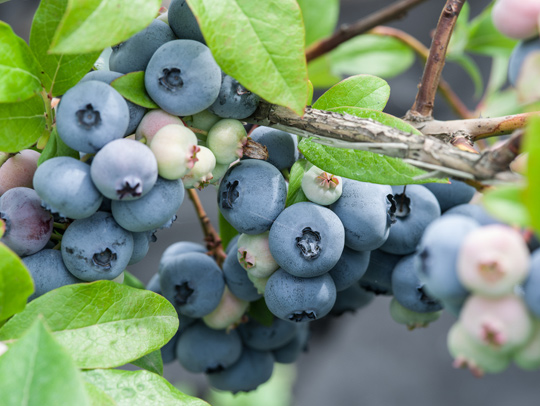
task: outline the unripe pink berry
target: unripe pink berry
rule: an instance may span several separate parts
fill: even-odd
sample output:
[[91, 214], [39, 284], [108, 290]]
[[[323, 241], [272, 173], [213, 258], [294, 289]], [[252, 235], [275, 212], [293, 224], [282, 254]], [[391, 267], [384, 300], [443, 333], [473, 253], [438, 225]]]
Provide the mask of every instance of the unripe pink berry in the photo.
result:
[[146, 113], [136, 129], [135, 138], [137, 140], [146, 139], [146, 144], [150, 145], [155, 134], [163, 127], [170, 124], [184, 125], [181, 119], [162, 110], [157, 109], [155, 110], [151, 110]]
[[40, 156], [40, 153], [29, 149], [21, 151], [10, 158], [0, 167], [0, 196], [4, 194], [7, 190], [17, 187], [24, 187], [33, 188], [33, 177], [37, 167], [37, 162]]
[[495, 27], [502, 33], [510, 38], [519, 39], [526, 39], [531, 38], [538, 34], [538, 20], [540, 13], [540, 2], [537, 0], [498, 0], [495, 4], [492, 10], [492, 17]]
[[197, 145], [197, 139], [194, 133], [190, 130], [182, 125], [174, 124], [170, 124], [160, 129], [153, 137], [150, 147], [156, 158], [158, 165], [158, 172], [160, 176], [166, 179], [173, 180], [181, 178], [187, 174], [194, 165], [197, 159], [197, 153], [200, 149]]
[[249, 306], [249, 302], [244, 301], [238, 298], [231, 293], [227, 286], [226, 286], [220, 302], [215, 310], [203, 317], [203, 320], [208, 327], [216, 330], [225, 329], [239, 322]]

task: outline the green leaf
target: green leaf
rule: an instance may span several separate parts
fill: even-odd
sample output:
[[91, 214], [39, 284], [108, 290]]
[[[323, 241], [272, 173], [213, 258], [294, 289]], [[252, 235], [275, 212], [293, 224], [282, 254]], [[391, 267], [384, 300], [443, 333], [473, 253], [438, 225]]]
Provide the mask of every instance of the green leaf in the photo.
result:
[[123, 284], [134, 288], [141, 289], [146, 289], [144, 284], [136, 277], [132, 274], [126, 270], [124, 272], [124, 280]]
[[507, 115], [514, 115], [523, 112], [519, 102], [517, 92], [515, 88], [509, 88], [503, 91], [494, 92], [489, 95], [485, 100], [480, 111], [482, 117], [501, 117]]
[[305, 30], [306, 43], [306, 47], [318, 40], [329, 36], [332, 34], [338, 21], [340, 4], [339, 5], [339, 0], [297, 0], [302, 12]]
[[223, 71], [236, 79], [244, 86], [268, 102], [288, 107], [301, 116], [307, 103], [308, 92], [307, 85], [307, 70], [304, 52], [304, 30], [300, 8], [295, 0], [267, 0], [263, 1], [241, 0], [187, 0], [188, 4], [198, 19], [203, 35], [217, 62]]
[[7, 23], [0, 21], [0, 103], [11, 103], [18, 102], [29, 99], [37, 93], [41, 91], [41, 83], [39, 77], [39, 68], [33, 55], [25, 41], [14, 33], [12, 29]]
[[67, 9], [59, 24], [51, 44], [50, 52], [58, 54], [82, 54], [102, 50], [107, 47], [122, 42], [143, 29], [151, 23], [156, 16], [161, 5], [161, 0], [68, 0]]
[[507, 186], [501, 186], [484, 193], [482, 202], [487, 211], [496, 218], [508, 224], [526, 227], [530, 226], [531, 222], [531, 218], [527, 209], [524, 203], [524, 193], [525, 189], [521, 186], [515, 185], [509, 185]]
[[219, 232], [223, 247], [226, 250], [230, 241], [237, 235], [239, 234], [237, 230], [228, 222], [222, 214], [218, 210], [218, 218]]
[[368, 74], [386, 78], [390, 78], [398, 75], [410, 68], [414, 61], [415, 57], [414, 51], [400, 40], [390, 37], [365, 34], [351, 39], [342, 44], [330, 53], [331, 69], [333, 74], [346, 76], [360, 74]]
[[160, 376], [147, 371], [132, 371], [114, 370], [98, 370], [84, 371], [83, 375], [86, 380], [101, 389], [115, 401], [118, 406], [150, 405], [169, 406], [209, 406], [207, 403], [200, 399], [185, 395]]
[[301, 159], [296, 162], [292, 167], [290, 172], [288, 192], [287, 194], [286, 207], [287, 207], [296, 203], [301, 202], [309, 201], [305, 195], [301, 187], [301, 182], [305, 172], [308, 170], [311, 165], [307, 160]]
[[447, 57], [450, 55], [456, 55], [463, 54], [468, 41], [469, 35], [469, 26], [470, 8], [469, 3], [464, 3], [458, 18], [453, 32], [449, 43]]
[[471, 52], [493, 57], [498, 56], [509, 57], [513, 49], [517, 45], [517, 41], [509, 38], [500, 33], [494, 26], [491, 16], [491, 12], [492, 6], [485, 8], [481, 14], [471, 21], [469, 34], [469, 38], [466, 50]]
[[32, 278], [19, 257], [6, 246], [0, 242], [0, 321], [7, 319], [13, 315], [20, 312], [25, 308], [28, 297], [34, 292], [34, 286]]
[[540, 208], [538, 204], [540, 197], [540, 117], [531, 117], [528, 122], [524, 141], [522, 151], [528, 153], [526, 172], [527, 182], [527, 186], [523, 194], [523, 202], [527, 208], [530, 216], [530, 224], [537, 232], [540, 231]]
[[346, 79], [335, 85], [326, 92], [314, 103], [313, 107], [317, 109], [326, 110], [330, 108], [344, 106], [359, 107], [382, 111], [386, 105], [390, 95], [390, 88], [386, 81], [377, 77], [369, 75], [357, 75]]
[[29, 327], [17, 342], [13, 344], [7, 352], [0, 357], [0, 381], [1, 405], [6, 406], [17, 406], [70, 405], [85, 406], [89, 404], [81, 374], [77, 369], [74, 362], [62, 346], [55, 341], [53, 337], [47, 330], [40, 319], [36, 319]]
[[117, 90], [123, 97], [136, 104], [151, 109], [157, 109], [159, 107], [147, 94], [144, 82], [144, 72], [142, 71], [128, 73], [118, 78], [111, 82], [111, 86]]
[[52, 132], [47, 143], [38, 160], [38, 166], [47, 160], [55, 157], [64, 156], [73, 157], [71, 158], [79, 159], [80, 155], [78, 151], [74, 150], [65, 144], [63, 140], [59, 137], [55, 127]]
[[100, 51], [84, 54], [65, 55], [52, 54], [48, 53], [53, 36], [66, 10], [68, 4], [68, 0], [42, 0], [34, 17], [30, 34], [30, 47], [39, 63], [41, 67], [41, 73], [40, 78], [45, 88], [54, 96], [58, 96], [63, 94], [77, 83], [84, 75], [90, 71], [94, 63], [99, 56]]
[[93, 385], [85, 381], [85, 387], [88, 398], [90, 402], [90, 406], [117, 406], [116, 402], [104, 392], [100, 389]]
[[456, 63], [462, 67], [467, 73], [473, 82], [475, 89], [475, 97], [479, 98], [484, 90], [484, 86], [482, 74], [478, 66], [474, 60], [469, 56], [465, 54], [455, 55], [457, 54], [447, 54], [447, 60]]
[[0, 104], [0, 151], [7, 152], [17, 152], [23, 149], [28, 148], [34, 144], [44, 132], [46, 124], [44, 103], [41, 95], [37, 95], [27, 100], [18, 103]]
[[141, 368], [157, 374], [159, 375], [163, 375], [163, 363], [161, 354], [161, 350], [158, 349], [132, 362], [132, 364]]
[[330, 60], [328, 55], [324, 55], [308, 63], [308, 70], [309, 78], [315, 88], [322, 88], [326, 89], [336, 84], [341, 80], [341, 76], [337, 76], [332, 72], [331, 67]]
[[263, 297], [255, 302], [251, 302], [249, 308], [248, 312], [249, 316], [261, 324], [265, 326], [271, 326], [274, 320], [274, 315], [270, 312]]
[[71, 354], [80, 368], [110, 368], [126, 364], [160, 348], [173, 337], [178, 328], [178, 316], [172, 305], [165, 298], [150, 291], [137, 289], [110, 281], [100, 281], [87, 284], [68, 285], [52, 291], [34, 300], [27, 305], [25, 310], [12, 318], [0, 330], [0, 340], [19, 338], [41, 313], [53, 332], [55, 337]]

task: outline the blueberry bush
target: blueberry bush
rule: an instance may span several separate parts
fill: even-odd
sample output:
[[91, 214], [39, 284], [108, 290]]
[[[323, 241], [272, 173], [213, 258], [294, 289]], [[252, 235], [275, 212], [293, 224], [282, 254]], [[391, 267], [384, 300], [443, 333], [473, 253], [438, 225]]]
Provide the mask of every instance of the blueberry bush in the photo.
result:
[[[0, 20], [0, 389], [2, 405], [205, 405], [206, 401], [184, 394], [163, 377], [163, 364], [177, 360], [187, 371], [206, 374], [211, 387], [232, 393], [253, 391], [271, 378], [276, 363], [294, 363], [308, 344], [310, 324], [367, 306], [378, 295], [392, 296], [389, 317], [411, 329], [427, 326], [447, 310], [458, 318], [448, 334], [448, 347], [457, 367], [467, 367], [476, 375], [502, 372], [511, 362], [526, 370], [540, 369], [540, 181], [539, 1], [497, 0], [475, 17], [464, 0], [447, 0], [434, 20], [433, 44], [429, 50], [406, 32], [383, 25], [426, 0], [402, 0], [336, 30], [339, 0], [172, 0], [168, 10], [155, 0], [42, 0], [34, 17], [28, 44]], [[160, 229], [170, 227], [186, 194], [193, 203], [206, 237], [200, 244], [181, 240], [166, 249], [147, 287], [125, 268], [144, 259]], [[404, 73], [417, 58], [426, 63], [414, 104], [399, 118], [384, 112], [391, 90], [385, 79]], [[445, 61], [460, 65], [473, 82], [481, 102], [471, 111], [441, 76]], [[216, 187], [219, 231], [210, 223], [196, 192], [205, 187]], [[433, 115], [437, 90], [456, 113], [456, 120], [438, 121]], [[485, 85], [473, 55], [492, 58], [491, 74]]]

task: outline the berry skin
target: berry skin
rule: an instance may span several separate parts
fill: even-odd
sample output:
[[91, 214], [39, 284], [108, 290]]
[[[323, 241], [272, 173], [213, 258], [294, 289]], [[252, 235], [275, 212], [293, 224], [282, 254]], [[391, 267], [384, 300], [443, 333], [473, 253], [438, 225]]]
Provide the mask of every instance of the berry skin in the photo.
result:
[[271, 352], [254, 350], [244, 346], [240, 359], [232, 366], [222, 371], [209, 374], [208, 378], [210, 385], [219, 390], [229, 391], [233, 393], [244, 392], [248, 392], [254, 390], [260, 385], [270, 379], [273, 371], [274, 359]]
[[179, 39], [189, 39], [205, 43], [204, 37], [201, 32], [197, 21], [191, 10], [185, 0], [172, 0], [168, 12], [168, 21], [171, 28]]
[[226, 283], [233, 294], [240, 299], [246, 301], [251, 302], [260, 299], [261, 295], [250, 280], [246, 271], [240, 264], [234, 252], [238, 250], [237, 244], [229, 244], [231, 254], [228, 254], [223, 265], [223, 271]]
[[120, 275], [128, 264], [133, 252], [133, 238], [131, 233], [120, 227], [109, 213], [103, 212], [98, 212], [88, 218], [77, 220], [69, 226], [63, 236], [61, 249], [63, 261], [70, 272], [79, 279], [86, 281], [111, 280]]
[[330, 313], [335, 316], [340, 316], [348, 312], [354, 313], [359, 309], [366, 306], [374, 300], [375, 294], [364, 289], [358, 284], [354, 284], [348, 288], [337, 293], [336, 301]]
[[109, 60], [110, 70], [123, 73], [126, 73], [145, 70], [149, 61], [156, 50], [165, 43], [176, 39], [175, 35], [167, 24], [159, 20], [155, 20], [143, 30], [134, 35], [124, 42], [112, 47], [112, 53]]
[[336, 286], [336, 290], [339, 292], [348, 288], [360, 280], [367, 270], [370, 261], [370, 252], [368, 251], [361, 252], [352, 250], [347, 247], [345, 247], [340, 258], [337, 263], [329, 272]]
[[221, 120], [221, 118], [217, 116], [208, 110], [204, 110], [200, 112], [193, 115], [189, 116], [183, 118], [187, 126], [192, 127], [208, 132], [215, 124]]
[[510, 57], [508, 69], [508, 77], [509, 81], [512, 86], [516, 86], [517, 85], [521, 70], [527, 58], [536, 52], [540, 50], [540, 37], [535, 37], [525, 41], [520, 42], [514, 49]]
[[458, 205], [470, 202], [476, 191], [473, 187], [466, 184], [466, 183], [451, 179], [450, 180], [451, 183], [447, 184], [439, 183], [429, 183], [422, 185], [430, 190], [435, 196], [439, 202], [441, 213], [445, 213], [449, 209]]
[[250, 116], [254, 113], [258, 106], [260, 99], [256, 94], [252, 93], [241, 85], [240, 83], [230, 76], [222, 72], [222, 82], [218, 97], [214, 103], [209, 107], [209, 111], [222, 118], [230, 118], [239, 120], [244, 119]]
[[8, 190], [17, 187], [25, 187], [32, 188], [32, 183], [34, 174], [37, 168], [37, 162], [40, 156], [40, 153], [29, 149], [21, 151], [10, 158], [2, 165], [0, 167], [0, 197]]
[[538, 318], [540, 318], [540, 250], [536, 249], [531, 256], [530, 271], [529, 275], [527, 279], [523, 285], [524, 296], [524, 300], [529, 310]]
[[6, 245], [20, 257], [34, 254], [43, 249], [49, 240], [53, 230], [53, 218], [50, 213], [41, 207], [41, 200], [37, 193], [32, 189], [24, 187], [16, 187], [9, 190], [0, 197], [0, 225], [2, 221], [5, 223], [5, 231], [0, 241]]
[[345, 231], [338, 217], [331, 210], [309, 202], [302, 202], [291, 206], [282, 211], [272, 225], [269, 235], [269, 246], [271, 254], [282, 269], [297, 277], [313, 277], [321, 275], [331, 270], [338, 262], [343, 252], [345, 237]]
[[396, 208], [395, 215], [396, 222], [391, 226], [388, 238], [380, 248], [383, 251], [399, 255], [408, 255], [415, 251], [425, 229], [431, 222], [440, 217], [441, 213], [439, 204], [435, 196], [429, 190], [422, 186], [418, 185], [408, 185], [405, 189], [401, 186], [393, 186], [392, 189]]
[[207, 146], [215, 154], [217, 164], [229, 164], [242, 157], [243, 153], [243, 147], [247, 141], [247, 134], [245, 129], [240, 121], [231, 119], [223, 119], [218, 122], [209, 130], [207, 138]]
[[175, 214], [181, 206], [185, 192], [181, 180], [174, 180], [170, 181], [159, 177], [150, 192], [141, 198], [136, 200], [125, 201], [113, 200], [111, 205], [112, 213], [116, 221], [125, 229], [134, 232], [141, 232], [154, 230], [166, 226], [168, 222], [175, 218]]
[[70, 157], [55, 157], [44, 162], [39, 166], [34, 175], [33, 184], [35, 190], [39, 195], [47, 209], [54, 213], [58, 213], [61, 217], [65, 217], [73, 219], [80, 219], [89, 217], [97, 211], [102, 203], [103, 197], [92, 181], [91, 176], [91, 170], [90, 166], [80, 161]]
[[215, 167], [216, 163], [215, 157], [211, 150], [203, 146], [199, 146], [196, 155], [197, 160], [189, 171], [182, 179], [185, 188], [198, 188], [200, 189], [209, 184], [209, 182], [213, 177], [212, 173]]
[[293, 276], [282, 269], [278, 269], [269, 279], [265, 291], [265, 301], [270, 311], [276, 316], [284, 320], [296, 322], [307, 322], [322, 318], [330, 312], [336, 300], [336, 292], [334, 282], [329, 274], [324, 274], [320, 276], [309, 278], [301, 278]]
[[500, 224], [500, 222], [494, 218], [481, 206], [477, 204], [469, 204], [465, 203], [453, 207], [445, 212], [445, 215], [455, 214], [469, 217], [477, 221], [482, 226], [494, 224]]
[[302, 190], [308, 199], [313, 202], [320, 205], [327, 206], [336, 202], [340, 197], [342, 193], [342, 178], [323, 171], [319, 168], [312, 166], [303, 176], [301, 184]]
[[340, 219], [345, 229], [345, 245], [354, 250], [361, 251], [371, 251], [381, 246], [387, 240], [392, 220], [392, 203], [388, 198], [393, 194], [390, 186], [361, 182], [344, 178], [342, 197], [329, 207]]
[[221, 71], [208, 48], [201, 43], [191, 40], [174, 40], [162, 45], [153, 55], [148, 64], [145, 74], [145, 86], [149, 95], [162, 109], [171, 114], [185, 116], [198, 113], [212, 105], [218, 96], [221, 83]]
[[292, 167], [293, 164], [297, 161], [299, 156], [298, 147], [298, 141], [296, 136], [292, 134], [272, 128], [260, 126], [253, 131], [250, 136], [252, 140], [266, 146], [268, 153], [268, 162], [270, 163], [280, 170]]
[[300, 324], [296, 324], [296, 333], [292, 340], [291, 340], [283, 346], [279, 348], [272, 351], [275, 361], [276, 362], [288, 364], [296, 362], [298, 358], [303, 351], [307, 351], [307, 344], [309, 337], [309, 324], [305, 323]]
[[155, 242], [156, 238], [154, 232], [155, 231], [145, 231], [147, 232], [132, 233], [133, 239], [134, 244], [133, 253], [129, 261], [128, 265], [131, 265], [140, 262], [146, 255], [148, 253], [150, 242]]
[[287, 191], [286, 183], [281, 173], [273, 166], [265, 161], [255, 160], [244, 160], [229, 169], [221, 181], [218, 191], [218, 208], [228, 222], [239, 232], [247, 234], [260, 234], [270, 229], [274, 221], [285, 207]]
[[538, 20], [540, 13], [540, 3], [536, 0], [498, 0], [495, 4], [492, 10], [492, 17], [493, 23], [497, 29], [506, 36], [515, 39], [527, 39], [538, 35]]
[[242, 353], [242, 342], [237, 331], [214, 330], [206, 326], [201, 320], [187, 327], [180, 336], [176, 345], [176, 356], [181, 365], [190, 372], [199, 373], [203, 372], [208, 373], [219, 372], [233, 365], [240, 357]]
[[406, 325], [409, 330], [413, 330], [417, 328], [427, 327], [430, 323], [436, 321], [440, 316], [442, 312], [441, 311], [427, 312], [422, 313], [413, 311], [403, 306], [393, 297], [390, 304], [390, 314], [393, 320], [397, 323]]
[[129, 124], [129, 109], [124, 99], [117, 91], [107, 84], [97, 81], [87, 81], [76, 85], [65, 93], [58, 107], [56, 117], [58, 134], [65, 144], [78, 151], [89, 153], [95, 153], [108, 143], [116, 139], [122, 138], [126, 132]]
[[521, 368], [527, 370], [538, 370], [540, 367], [540, 320], [536, 319], [533, 319], [534, 329], [532, 336], [526, 344], [518, 349], [513, 355], [513, 361]]
[[160, 285], [163, 296], [171, 302], [179, 314], [195, 318], [202, 317], [212, 312], [219, 304], [225, 287], [225, 283], [222, 272], [213, 259], [202, 253], [192, 252], [173, 257], [169, 256], [166, 261], [161, 261], [159, 269]]
[[297, 331], [297, 325], [280, 319], [274, 319], [270, 326], [263, 325], [254, 320], [251, 320], [246, 323], [239, 326], [238, 331], [245, 346], [257, 350], [263, 351], [270, 350], [274, 350], [286, 344], [293, 339]]
[[33, 294], [29, 297], [28, 302], [54, 289], [67, 285], [79, 283], [83, 282], [68, 271], [64, 264], [60, 250], [44, 249], [34, 254], [23, 258], [23, 262], [33, 279], [35, 290]]
[[184, 126], [182, 120], [178, 117], [170, 114], [160, 109], [155, 109], [147, 112], [142, 119], [136, 129], [135, 136], [135, 140], [146, 140], [146, 145], [150, 145], [155, 134], [162, 128], [170, 124], [174, 124]]
[[375, 250], [371, 252], [368, 267], [365, 273], [360, 280], [359, 283], [362, 288], [377, 295], [392, 295], [392, 285], [391, 281], [393, 269], [403, 256], [386, 253], [380, 250]]
[[238, 323], [239, 323], [242, 317], [249, 307], [249, 302], [240, 299], [233, 295], [226, 285], [220, 302], [217, 308], [203, 318], [204, 323], [209, 327], [216, 330], [225, 329]]
[[279, 268], [279, 266], [270, 253], [269, 242], [269, 232], [265, 232], [257, 235], [241, 234], [238, 240], [237, 258], [240, 264], [247, 272], [250, 275], [257, 278], [266, 278], [268, 277]]
[[197, 243], [186, 241], [180, 241], [169, 246], [162, 254], [161, 261], [166, 261], [170, 257], [175, 257], [184, 253], [193, 252], [199, 252], [205, 254], [208, 250], [202, 245]]
[[530, 261], [530, 255], [526, 244], [519, 232], [506, 225], [491, 225], [478, 228], [472, 231], [466, 236], [460, 251], [457, 264], [457, 270], [458, 276], [463, 285], [474, 293], [480, 295], [492, 297], [503, 296], [513, 292], [516, 285], [524, 281], [529, 271]]

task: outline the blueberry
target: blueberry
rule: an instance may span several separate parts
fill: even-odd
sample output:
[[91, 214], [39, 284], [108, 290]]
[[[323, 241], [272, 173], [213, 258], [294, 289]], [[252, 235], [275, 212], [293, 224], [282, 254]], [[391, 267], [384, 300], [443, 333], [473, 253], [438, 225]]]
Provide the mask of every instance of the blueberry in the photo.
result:
[[443, 183], [429, 183], [422, 185], [429, 189], [435, 196], [439, 202], [441, 213], [445, 213], [449, 209], [458, 205], [470, 202], [470, 201], [477, 190], [463, 182], [452, 179], [450, 179], [450, 184]]
[[508, 71], [508, 77], [509, 81], [512, 86], [516, 86], [519, 78], [520, 72], [524, 64], [526, 59], [532, 54], [540, 50], [540, 38], [537, 36], [533, 38], [525, 41], [519, 42], [512, 52], [509, 62]]
[[40, 156], [39, 152], [29, 149], [25, 149], [14, 155], [3, 163], [0, 167], [0, 197], [8, 190], [15, 187], [25, 187], [32, 188], [32, 182], [34, 174], [37, 168], [37, 163]]
[[202, 318], [204, 322], [210, 328], [218, 330], [233, 327], [241, 323], [243, 317], [249, 307], [250, 303], [240, 299], [233, 294], [226, 285], [219, 304], [212, 312]]
[[222, 272], [214, 260], [203, 253], [190, 252], [173, 257], [169, 256], [167, 261], [161, 261], [159, 269], [160, 285], [163, 296], [173, 304], [179, 314], [194, 318], [206, 316], [218, 306], [225, 287], [225, 283]]
[[95, 213], [99, 208], [103, 201], [103, 197], [92, 181], [91, 176], [91, 170], [90, 166], [80, 161], [70, 157], [55, 157], [44, 162], [40, 165], [35, 173], [33, 182], [34, 188], [41, 198], [45, 207], [54, 213], [58, 213], [60, 217], [65, 217], [75, 219], [80, 219], [88, 217]]
[[[171, 363], [176, 359], [176, 349], [178, 340], [182, 333], [190, 326], [198, 320], [191, 318], [182, 315], [179, 321], [179, 327], [177, 331], [171, 340], [164, 345], [161, 349], [161, 353], [162, 359], [164, 364]], [[155, 274], [158, 276], [160, 274]]]
[[354, 313], [359, 309], [366, 306], [374, 300], [375, 294], [364, 289], [357, 283], [344, 290], [337, 293], [336, 301], [330, 313], [335, 316], [340, 316], [348, 312]]
[[269, 230], [273, 222], [285, 207], [287, 188], [285, 180], [279, 171], [269, 163], [258, 160], [244, 160], [229, 169], [221, 181], [218, 191], [218, 206], [225, 219], [239, 232], [247, 234], [259, 234]]
[[261, 296], [253, 284], [248, 277], [248, 273], [246, 271], [240, 264], [237, 258], [237, 256], [233, 254], [238, 250], [236, 242], [235, 244], [229, 244], [232, 253], [228, 255], [223, 265], [223, 272], [227, 285], [233, 294], [240, 299], [251, 302], [259, 299]]
[[221, 71], [208, 48], [204, 45], [198, 42], [190, 40], [174, 40], [162, 45], [154, 54], [148, 64], [145, 75], [145, 86], [149, 95], [162, 109], [171, 114], [182, 116], [190, 115], [198, 113], [212, 105], [218, 96], [221, 83]]
[[168, 247], [162, 254], [161, 261], [166, 261], [168, 257], [175, 257], [182, 254], [190, 252], [197, 252], [205, 254], [208, 250], [202, 245], [197, 243], [186, 241], [181, 241], [173, 244]]
[[396, 206], [395, 215], [396, 222], [391, 226], [388, 238], [380, 248], [383, 251], [399, 255], [406, 255], [414, 252], [426, 227], [433, 221], [441, 215], [439, 203], [434, 195], [429, 190], [422, 186], [418, 185], [409, 185], [405, 188], [402, 186], [393, 186], [393, 198]]
[[403, 256], [384, 252], [380, 250], [375, 250], [371, 252], [369, 264], [367, 270], [360, 280], [359, 283], [362, 288], [377, 295], [392, 295], [392, 286], [391, 281], [393, 269]]
[[28, 302], [54, 289], [67, 285], [79, 283], [83, 282], [68, 271], [63, 262], [61, 251], [50, 249], [44, 249], [23, 259], [23, 262], [33, 279], [35, 290], [33, 294], [29, 297]]
[[220, 372], [229, 367], [239, 360], [242, 353], [242, 342], [237, 331], [215, 330], [208, 327], [201, 321], [199, 321], [186, 328], [177, 341], [176, 350], [176, 355], [178, 360], [183, 367], [190, 372], [199, 373], [203, 372], [208, 373]]
[[248, 323], [242, 324], [238, 329], [242, 341], [246, 346], [260, 351], [273, 350], [283, 346], [293, 339], [296, 333], [296, 325], [287, 321], [275, 318], [270, 326], [263, 325], [256, 321], [251, 319]]
[[239, 235], [238, 242], [238, 249], [236, 252], [237, 258], [240, 264], [248, 273], [250, 275], [257, 278], [266, 278], [268, 277], [279, 268], [279, 266], [271, 254], [269, 246], [269, 232], [255, 235], [243, 234]]
[[523, 286], [524, 292], [524, 300], [528, 307], [531, 312], [538, 318], [540, 318], [540, 250], [536, 249], [531, 256], [530, 273]]
[[164, 22], [157, 20], [153, 20], [152, 23], [143, 30], [137, 33], [124, 42], [112, 47], [112, 53], [109, 60], [110, 70], [125, 73], [145, 70], [154, 52], [162, 45], [168, 42], [177, 39], [169, 26]]
[[189, 39], [205, 43], [205, 41], [200, 29], [197, 21], [193, 13], [186, 2], [186, 0], [173, 0], [169, 6], [168, 15], [168, 21], [171, 28], [179, 39]]
[[327, 272], [335, 266], [343, 253], [345, 234], [344, 229], [339, 219], [331, 210], [309, 202], [302, 202], [286, 208], [276, 219], [270, 230], [269, 239], [269, 247], [273, 257], [280, 266], [292, 275], [300, 277], [312, 277], [321, 275]]
[[159, 273], [155, 273], [152, 277], [146, 286], [146, 289], [151, 291], [160, 295], [162, 295], [160, 284], [160, 282]]
[[139, 262], [145, 257], [148, 252], [150, 242], [155, 242], [156, 238], [153, 230], [151, 231], [132, 233], [133, 239], [134, 244], [133, 253], [129, 261], [128, 266]]
[[62, 257], [67, 268], [75, 276], [86, 281], [93, 281], [105, 279], [112, 280], [122, 273], [128, 264], [133, 252], [133, 238], [131, 233], [120, 227], [109, 213], [103, 212], [98, 212], [88, 218], [77, 220], [68, 227], [62, 238]]
[[140, 232], [153, 230], [165, 226], [175, 215], [182, 203], [185, 192], [181, 180], [167, 180], [159, 177], [150, 192], [138, 200], [124, 201], [114, 200], [112, 203], [112, 213], [116, 221], [125, 229], [134, 232]]
[[158, 177], [158, 167], [157, 162], [150, 148], [140, 142], [128, 139], [120, 139], [109, 143], [96, 154], [91, 165], [91, 172], [92, 180], [101, 193], [108, 198], [114, 200], [133, 200], [142, 197], [152, 189]]
[[449, 209], [445, 213], [445, 215], [455, 214], [469, 217], [477, 221], [482, 226], [494, 224], [500, 224], [501, 222], [496, 219], [489, 214], [481, 205], [475, 204], [464, 203], [453, 207]]
[[287, 364], [294, 363], [302, 352], [307, 350], [307, 344], [309, 337], [309, 324], [307, 323], [295, 324], [296, 330], [294, 338], [281, 347], [274, 350], [272, 352], [274, 356], [275, 362]]
[[78, 84], [66, 92], [62, 98], [57, 110], [56, 119], [58, 136], [70, 147], [78, 151], [89, 153], [95, 153], [109, 142], [123, 137], [129, 125], [129, 109], [124, 99], [117, 91], [107, 84], [99, 81], [89, 81]]
[[155, 109], [147, 112], [143, 117], [136, 129], [135, 136], [135, 140], [145, 140], [146, 145], [151, 145], [154, 135], [162, 128], [170, 124], [184, 125], [182, 121], [179, 117], [172, 115], [160, 109]]
[[302, 190], [307, 198], [311, 201], [317, 204], [326, 206], [334, 203], [339, 199], [342, 194], [343, 181], [341, 177], [333, 175], [313, 165], [303, 176], [301, 184]]
[[336, 299], [336, 291], [334, 282], [329, 274], [324, 274], [320, 276], [309, 278], [302, 278], [293, 276], [282, 269], [278, 269], [269, 279], [265, 291], [265, 301], [270, 311], [276, 316], [284, 320], [296, 322], [307, 322], [322, 318], [331, 311]]
[[416, 274], [416, 259], [414, 254], [403, 257], [397, 264], [392, 273], [392, 289], [394, 297], [402, 306], [412, 311], [420, 313], [428, 313], [438, 311], [442, 309], [441, 303], [428, 295], [424, 288], [424, 284], [419, 280]]
[[53, 230], [53, 218], [50, 213], [41, 207], [41, 200], [37, 193], [32, 189], [24, 187], [17, 187], [8, 190], [0, 198], [0, 224], [2, 219], [5, 224], [5, 231], [0, 241], [6, 245], [19, 256], [25, 256], [34, 254], [43, 249], [49, 240]]
[[248, 392], [254, 390], [260, 385], [270, 379], [273, 371], [274, 359], [271, 352], [267, 351], [259, 351], [244, 347], [240, 359], [230, 367], [222, 371], [209, 374], [208, 378], [210, 385], [217, 389], [235, 393], [240, 392]]
[[403, 306], [393, 297], [390, 303], [390, 314], [393, 320], [397, 323], [406, 325], [409, 330], [422, 327], [426, 327], [432, 322], [436, 321], [440, 316], [442, 312], [439, 311], [424, 313], [415, 312]]
[[244, 119], [250, 116], [254, 113], [258, 106], [260, 99], [257, 95], [251, 92], [241, 85], [237, 80], [222, 72], [222, 79], [221, 86], [217, 100], [209, 107], [210, 111], [218, 116], [223, 118]]
[[268, 150], [268, 162], [270, 163], [280, 170], [289, 168], [297, 161], [299, 156], [298, 147], [298, 141], [295, 135], [279, 130], [267, 127], [259, 126], [250, 135], [251, 139], [265, 146]]
[[330, 206], [342, 222], [345, 229], [345, 245], [352, 249], [359, 251], [370, 251], [382, 246], [388, 237], [391, 224], [393, 220], [393, 211], [394, 207], [391, 200], [392, 190], [390, 186], [367, 183], [343, 178], [343, 193], [337, 202]]
[[243, 153], [243, 148], [247, 141], [247, 134], [245, 129], [240, 121], [232, 119], [223, 119], [218, 122], [208, 131], [207, 144], [210, 149], [214, 154], [216, 158], [216, 162], [220, 164], [229, 164], [242, 157]]
[[347, 247], [345, 247], [341, 256], [337, 263], [329, 272], [336, 286], [336, 290], [339, 292], [348, 288], [360, 280], [367, 270], [370, 260], [370, 251], [354, 251]]

